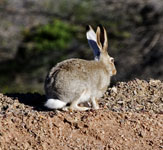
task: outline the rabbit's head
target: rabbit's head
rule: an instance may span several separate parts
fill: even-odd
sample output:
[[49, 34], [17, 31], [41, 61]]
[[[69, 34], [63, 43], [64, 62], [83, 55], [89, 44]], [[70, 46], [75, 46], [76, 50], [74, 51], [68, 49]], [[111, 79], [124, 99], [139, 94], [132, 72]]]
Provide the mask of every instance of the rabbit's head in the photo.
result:
[[107, 51], [108, 47], [108, 42], [107, 33], [104, 27], [100, 25], [97, 28], [96, 35], [96, 39], [98, 47], [100, 51], [100, 56], [99, 61], [103, 62], [103, 63], [107, 68], [107, 69], [109, 72], [111, 76], [116, 75], [116, 71], [117, 73], [114, 63], [114, 58], [113, 58], [109, 56]]

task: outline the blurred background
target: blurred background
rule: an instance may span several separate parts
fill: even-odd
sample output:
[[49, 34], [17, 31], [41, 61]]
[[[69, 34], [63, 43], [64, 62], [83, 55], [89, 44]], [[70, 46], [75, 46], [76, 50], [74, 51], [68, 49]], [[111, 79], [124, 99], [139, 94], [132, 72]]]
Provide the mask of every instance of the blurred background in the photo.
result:
[[0, 0], [0, 92], [4, 93], [23, 92], [38, 92], [42, 94], [44, 93], [43, 86], [46, 75], [50, 68], [62, 60], [74, 57], [91, 60], [93, 57], [93, 53], [88, 44], [85, 33], [85, 26], [88, 24], [92, 25], [95, 29], [98, 24], [104, 25], [108, 32], [109, 44], [109, 54], [115, 58], [116, 67], [118, 72], [116, 76], [112, 78], [112, 84], [114, 84], [118, 81], [127, 81], [136, 78], [149, 80], [151, 78], [163, 80], [163, 0], [157, 0], [90, 0], [11, 0]]

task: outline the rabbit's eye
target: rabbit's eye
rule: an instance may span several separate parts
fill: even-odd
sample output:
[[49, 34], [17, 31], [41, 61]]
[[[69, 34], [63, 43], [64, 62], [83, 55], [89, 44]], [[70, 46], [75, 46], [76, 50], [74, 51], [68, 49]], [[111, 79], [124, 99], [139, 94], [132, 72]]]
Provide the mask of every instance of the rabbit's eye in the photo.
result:
[[113, 64], [114, 62], [114, 58], [111, 58], [110, 60]]

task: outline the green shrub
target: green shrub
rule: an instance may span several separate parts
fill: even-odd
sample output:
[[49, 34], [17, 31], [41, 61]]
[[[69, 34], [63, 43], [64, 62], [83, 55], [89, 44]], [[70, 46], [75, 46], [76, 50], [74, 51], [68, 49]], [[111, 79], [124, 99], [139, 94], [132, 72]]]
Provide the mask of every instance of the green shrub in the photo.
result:
[[60, 21], [62, 20], [55, 19], [53, 22], [45, 25], [41, 25], [34, 28], [33, 31], [25, 30], [24, 33], [24, 38], [25, 36], [24, 42], [26, 46], [26, 48], [30, 51], [37, 51], [39, 52], [47, 50], [52, 50], [56, 49], [63, 50], [67, 48], [72, 40], [76, 29], [75, 26], [72, 25], [66, 22]]

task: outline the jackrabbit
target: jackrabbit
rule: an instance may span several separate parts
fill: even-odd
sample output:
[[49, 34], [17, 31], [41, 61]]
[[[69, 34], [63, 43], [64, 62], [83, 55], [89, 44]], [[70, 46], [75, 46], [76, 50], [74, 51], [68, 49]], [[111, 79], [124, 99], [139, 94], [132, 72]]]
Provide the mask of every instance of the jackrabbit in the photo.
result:
[[47, 98], [47, 100], [44, 105], [47, 107], [51, 109], [62, 109], [67, 108], [66, 105], [70, 103], [69, 109], [73, 110], [77, 110], [84, 111], [90, 109], [89, 107], [82, 107], [77, 105], [79, 104], [87, 101], [91, 101], [94, 109], [99, 109], [99, 104], [95, 101], [99, 98], [102, 97], [104, 93], [109, 85], [111, 76], [115, 75], [116, 73], [116, 69], [114, 63], [114, 59], [108, 55], [107, 50], [108, 46], [108, 42], [107, 35], [105, 28], [101, 26], [97, 26], [96, 37], [96, 42], [100, 52], [99, 60], [98, 61], [94, 60], [89, 61], [81, 59], [70, 59], [63, 61], [59, 63], [54, 67], [51, 70], [48, 74], [45, 81], [45, 91]]

